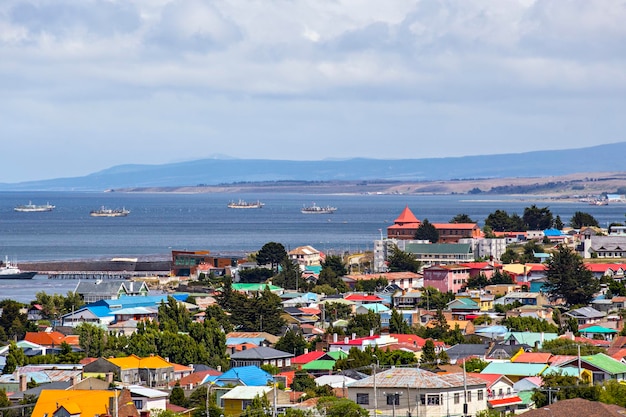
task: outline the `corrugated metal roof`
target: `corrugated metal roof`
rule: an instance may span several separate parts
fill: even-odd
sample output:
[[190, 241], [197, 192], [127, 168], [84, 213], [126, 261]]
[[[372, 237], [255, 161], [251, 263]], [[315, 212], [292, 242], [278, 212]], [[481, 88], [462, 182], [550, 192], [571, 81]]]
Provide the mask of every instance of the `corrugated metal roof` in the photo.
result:
[[234, 399], [251, 400], [258, 396], [260, 397], [265, 395], [274, 388], [267, 386], [238, 386], [235, 387], [225, 394], [220, 397], [223, 399]]
[[[439, 375], [432, 372], [417, 368], [393, 368], [376, 374], [376, 386], [379, 388], [396, 388], [401, 387], [437, 389], [441, 389], [457, 387], [462, 387], [464, 383], [462, 373], [458, 373]], [[373, 387], [374, 376], [350, 383], [349, 388], [358, 387]], [[486, 381], [478, 378], [467, 376], [466, 381], [467, 385], [472, 386], [482, 386], [486, 387]]]

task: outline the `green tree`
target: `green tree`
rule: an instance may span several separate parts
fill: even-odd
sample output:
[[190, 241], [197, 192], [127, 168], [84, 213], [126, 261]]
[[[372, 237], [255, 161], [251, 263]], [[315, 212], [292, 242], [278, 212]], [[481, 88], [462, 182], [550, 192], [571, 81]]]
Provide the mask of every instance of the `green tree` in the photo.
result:
[[265, 282], [273, 276], [273, 271], [269, 269], [261, 267], [246, 269], [239, 271], [239, 282], [246, 283], [258, 283]]
[[594, 278], [593, 273], [585, 266], [581, 257], [575, 253], [565, 245], [559, 245], [558, 251], [554, 253], [547, 263], [545, 291], [549, 293], [551, 297], [555, 299], [560, 298], [564, 299], [568, 305], [586, 305], [590, 302], [594, 295], [600, 288], [600, 284], [598, 280]]
[[464, 366], [466, 372], [475, 372], [479, 373], [489, 365], [489, 362], [484, 361], [479, 358], [472, 358], [464, 361], [463, 362], [463, 368]]
[[293, 381], [291, 386], [292, 390], [301, 392], [314, 391], [316, 387], [315, 380], [305, 371], [300, 370], [296, 372], [294, 376]]
[[424, 219], [421, 223], [417, 230], [416, 230], [414, 238], [417, 240], [427, 240], [432, 243], [436, 243], [439, 239], [439, 233], [433, 224], [428, 221], [428, 219]]
[[559, 215], [557, 215], [554, 221], [554, 228], [559, 229], [557, 230], [562, 230], [564, 227], [564, 225]]
[[189, 326], [192, 322], [190, 314], [186, 307], [172, 296], [168, 296], [166, 303], [162, 302], [158, 308], [158, 317], [159, 329], [163, 331], [180, 332], [188, 332]]
[[369, 336], [371, 330], [375, 334], [379, 334], [381, 326], [380, 315], [369, 310], [366, 314], [357, 314], [352, 317], [349, 321], [346, 330], [347, 334], [351, 334], [354, 333], [360, 337]]
[[79, 337], [79, 345], [87, 357], [93, 357], [97, 358], [102, 356], [105, 346], [105, 333], [102, 328], [90, 323], [81, 323], [75, 328], [75, 332]]
[[181, 407], [187, 407], [188, 403], [184, 390], [181, 387], [178, 381], [173, 388], [170, 394], [169, 399], [170, 403], [177, 405]]
[[543, 319], [532, 317], [508, 317], [503, 319], [500, 324], [507, 327], [510, 331], [523, 332], [537, 332], [558, 333], [558, 327]]
[[[574, 398], [582, 398], [593, 401], [598, 401], [600, 397], [601, 386], [597, 385], [590, 386], [583, 383], [575, 376], [569, 376], [556, 373], [551, 373], [542, 375], [543, 382], [541, 390], [536, 390], [532, 397], [537, 408], [542, 407], [557, 401]], [[548, 391], [549, 388], [559, 388], [554, 390]], [[552, 395], [551, 400], [546, 394]]]
[[327, 396], [329, 397], [320, 397], [317, 404], [317, 408], [319, 412], [327, 417], [368, 417], [369, 413], [364, 409], [349, 399]]
[[579, 211], [576, 211], [570, 220], [570, 226], [575, 229], [579, 229], [583, 227], [599, 227], [599, 223], [591, 214]]
[[347, 275], [348, 272], [345, 264], [342, 259], [340, 255], [328, 255], [322, 263], [322, 269], [331, 269], [337, 276], [341, 277]]
[[421, 261], [417, 260], [415, 255], [401, 250], [395, 245], [391, 249], [391, 254], [387, 257], [388, 265], [390, 272], [405, 272], [403, 271], [413, 272], [417, 273], [421, 268]]
[[500, 259], [502, 263], [507, 264], [516, 263], [520, 261], [520, 256], [519, 252], [518, 252], [511, 247], [509, 246], [501, 256]]
[[522, 218], [524, 223], [529, 230], [543, 230], [547, 229], [551, 227], [553, 223], [553, 216], [551, 212], [548, 207], [539, 208], [534, 204], [529, 207], [525, 208]]
[[554, 355], [570, 355], [574, 356], [578, 354], [579, 347], [581, 356], [593, 355], [597, 353], [603, 353], [606, 351], [602, 347], [596, 346], [590, 343], [582, 343], [576, 342], [570, 339], [562, 338], [559, 338], [548, 341], [544, 341], [541, 348], [541, 352], [548, 352]]
[[284, 247], [281, 243], [273, 242], [268, 242], [262, 247], [256, 255], [256, 261], [258, 265], [271, 265], [272, 271], [278, 272], [277, 269], [278, 266], [288, 255]]
[[272, 283], [285, 289], [295, 290], [299, 290], [305, 283], [301, 277], [301, 271], [299, 265], [290, 259], [286, 257], [280, 264], [281, 268], [279, 273], [273, 278]]
[[485, 220], [485, 226], [489, 226], [493, 231], [500, 232], [513, 230], [509, 227], [511, 227], [511, 221], [510, 217], [506, 211], [497, 209], [494, 212], [489, 214]]
[[401, 313], [400, 313], [394, 308], [393, 308], [390, 315], [389, 324], [389, 332], [395, 334], [411, 334], [411, 329], [407, 322], [404, 319]]
[[464, 213], [460, 213], [462, 214], [458, 214], [451, 219], [449, 223], [477, 223], [473, 220], [472, 220], [470, 216]]
[[29, 323], [26, 314], [21, 312], [23, 306], [22, 304], [10, 299], [7, 299], [0, 301], [0, 308], [2, 312], [0, 316], [0, 326], [4, 331], [6, 338], [21, 340], [27, 331], [37, 331], [37, 326], [33, 323]]
[[26, 364], [27, 362], [27, 358], [22, 349], [18, 347], [16, 343], [12, 341], [9, 346], [8, 353], [6, 359], [6, 363], [3, 369], [3, 374], [9, 374], [14, 372], [17, 368]]
[[432, 339], [427, 339], [422, 349], [422, 354], [420, 358], [420, 361], [423, 366], [428, 369], [434, 369], [437, 365], [437, 355], [434, 343]]
[[292, 353], [296, 356], [304, 354], [305, 349], [309, 346], [305, 338], [300, 333], [289, 330], [276, 342], [274, 347], [278, 350], [285, 352]]
[[265, 395], [261, 396], [256, 395], [252, 401], [250, 405], [239, 415], [242, 417], [272, 417], [272, 409], [268, 399]]
[[519, 259], [519, 263], [531, 263], [535, 262], [535, 253], [541, 253], [544, 251], [543, 247], [533, 240], [524, 243], [522, 254]]
[[384, 276], [380, 276], [375, 279], [361, 280], [357, 281], [355, 286], [355, 290], [361, 292], [373, 293], [374, 292], [381, 291], [388, 286], [388, 281]]

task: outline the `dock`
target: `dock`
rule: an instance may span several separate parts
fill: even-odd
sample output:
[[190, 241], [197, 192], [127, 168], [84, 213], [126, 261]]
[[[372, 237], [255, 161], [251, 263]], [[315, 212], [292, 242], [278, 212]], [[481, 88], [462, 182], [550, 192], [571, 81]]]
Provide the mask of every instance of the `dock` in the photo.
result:
[[40, 275], [47, 275], [48, 279], [63, 280], [129, 280], [143, 278], [168, 277], [170, 271], [161, 271], [157, 273], [153, 271], [149, 273], [143, 272], [115, 271], [49, 271], [47, 272], [39, 272]]

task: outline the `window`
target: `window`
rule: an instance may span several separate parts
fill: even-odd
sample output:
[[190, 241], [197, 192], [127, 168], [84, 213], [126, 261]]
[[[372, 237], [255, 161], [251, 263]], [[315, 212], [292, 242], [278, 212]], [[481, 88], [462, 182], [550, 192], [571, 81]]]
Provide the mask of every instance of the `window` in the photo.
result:
[[454, 404], [459, 404], [460, 402], [460, 395], [459, 393], [455, 393], [454, 396]]
[[137, 409], [138, 410], [142, 410], [143, 408], [143, 400], [133, 400], [134, 405]]
[[510, 395], [511, 393], [511, 388], [509, 387], [507, 387], [507, 395]]
[[472, 401], [472, 393], [471, 391], [467, 391], [467, 401], [468, 403]]
[[477, 393], [478, 401], [482, 401], [484, 399], [483, 395], [484, 396], [483, 390], [478, 390]]
[[244, 410], [249, 406], [251, 406], [252, 402], [252, 400], [242, 400], [242, 410]]
[[440, 405], [441, 403], [440, 399], [440, 395], [427, 395], [427, 405]]
[[387, 401], [387, 405], [400, 405], [400, 395], [399, 393], [396, 393], [392, 394], [388, 394], [386, 395]]
[[369, 394], [363, 393], [357, 393], [356, 396], [356, 403], [362, 405], [369, 405]]

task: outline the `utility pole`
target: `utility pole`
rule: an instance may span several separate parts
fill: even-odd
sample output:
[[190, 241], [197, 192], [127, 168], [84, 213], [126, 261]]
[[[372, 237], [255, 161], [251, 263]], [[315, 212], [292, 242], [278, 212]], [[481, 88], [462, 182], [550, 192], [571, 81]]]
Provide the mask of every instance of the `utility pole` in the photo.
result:
[[376, 380], [376, 373], [378, 365], [378, 359], [376, 355], [372, 355], [376, 360], [376, 365], [372, 364], [373, 370], [373, 380], [374, 400], [374, 415], [375, 417], [378, 411], [377, 389]]
[[465, 364], [465, 362], [463, 365], [463, 377], [464, 395], [463, 414], [466, 417], [470, 414], [468, 414], [467, 394], [466, 374]]

